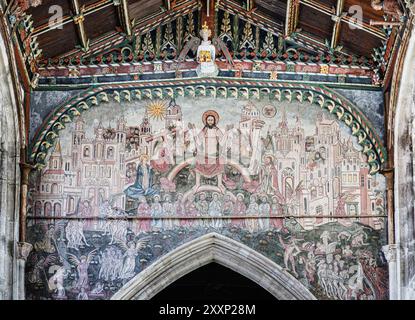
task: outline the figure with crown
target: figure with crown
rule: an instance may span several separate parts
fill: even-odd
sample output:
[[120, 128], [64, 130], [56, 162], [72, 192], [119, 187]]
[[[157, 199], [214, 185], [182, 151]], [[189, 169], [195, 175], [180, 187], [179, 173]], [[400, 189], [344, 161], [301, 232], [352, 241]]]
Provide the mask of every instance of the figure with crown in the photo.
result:
[[215, 62], [216, 57], [218, 52], [223, 54], [228, 64], [233, 65], [234, 63], [231, 55], [225, 43], [219, 37], [215, 37], [211, 42], [208, 37], [211, 37], [212, 33], [205, 21], [200, 32], [201, 39], [193, 36], [187, 41], [178, 58], [178, 68], [181, 62], [184, 62], [190, 50], [192, 50], [194, 54], [197, 49], [197, 60], [199, 64], [196, 71], [199, 77], [213, 77], [219, 75], [219, 70]]
[[213, 76], [217, 76], [219, 72], [215, 62], [216, 53], [216, 49], [209, 39], [211, 35], [211, 31], [205, 21], [205, 23], [200, 32], [200, 36], [202, 37], [202, 41], [198, 48], [197, 53], [197, 60], [199, 64], [197, 71], [198, 76], [202, 77]]

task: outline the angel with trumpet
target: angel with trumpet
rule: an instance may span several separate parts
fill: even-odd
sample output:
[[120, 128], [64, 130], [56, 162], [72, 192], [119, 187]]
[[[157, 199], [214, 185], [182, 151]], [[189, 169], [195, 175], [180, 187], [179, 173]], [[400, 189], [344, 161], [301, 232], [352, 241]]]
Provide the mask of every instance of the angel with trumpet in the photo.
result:
[[82, 255], [78, 260], [78, 257], [74, 255], [69, 253], [67, 254], [68, 260], [71, 264], [75, 266], [78, 274], [77, 288], [79, 289], [83, 288], [86, 289], [89, 287], [88, 278], [88, 269], [93, 259], [97, 253], [97, 249], [95, 249], [91, 251], [86, 255]]
[[124, 252], [123, 257], [124, 258], [123, 265], [120, 275], [121, 279], [129, 279], [133, 277], [135, 273], [136, 262], [136, 258], [141, 250], [145, 248], [148, 242], [148, 238], [143, 238], [136, 241], [131, 241], [127, 244], [120, 241], [116, 241], [116, 245]]

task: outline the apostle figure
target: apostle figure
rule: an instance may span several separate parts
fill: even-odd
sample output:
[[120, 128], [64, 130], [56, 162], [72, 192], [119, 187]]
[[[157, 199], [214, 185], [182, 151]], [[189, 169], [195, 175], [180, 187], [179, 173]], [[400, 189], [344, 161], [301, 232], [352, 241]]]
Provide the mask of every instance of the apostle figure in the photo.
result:
[[[168, 194], [167, 193], [164, 197], [164, 201], [162, 206], [163, 212], [163, 213], [166, 217], [170, 217], [174, 215], [174, 205], [171, 201], [171, 196]], [[172, 219], [170, 218], [166, 220], [164, 224], [164, 229], [170, 230], [168, 229], [173, 229], [175, 221]]]
[[195, 138], [196, 149], [197, 149], [195, 169], [196, 175], [196, 179], [195, 192], [200, 186], [200, 179], [201, 175], [205, 177], [210, 178], [217, 176], [218, 182], [218, 186], [221, 190], [225, 190], [222, 180], [222, 175], [224, 171], [224, 160], [221, 154], [221, 146], [224, 139], [224, 135], [217, 125], [219, 121], [219, 116], [217, 112], [212, 110], [209, 110], [203, 113], [202, 119], [204, 127], [198, 135], [194, 132], [196, 128], [194, 124], [189, 123], [188, 128], [193, 131], [193, 135]]
[[154, 188], [153, 183], [153, 176], [154, 174], [152, 169], [148, 163], [149, 157], [145, 154], [140, 156], [140, 162], [137, 168], [136, 179], [135, 183], [127, 188], [124, 192], [127, 197], [137, 200], [142, 196], [150, 196], [154, 195], [158, 193]]
[[228, 193], [225, 197], [225, 198], [222, 209], [223, 213], [223, 214], [228, 216], [233, 214], [234, 208], [234, 204], [231, 198], [231, 195], [229, 194]]
[[183, 194], [181, 193], [177, 193], [177, 198], [174, 204], [174, 208], [175, 214], [179, 216], [184, 215], [186, 214], [184, 202], [183, 204]]
[[277, 228], [275, 229], [280, 230], [282, 229], [284, 220], [281, 218], [274, 218], [282, 215], [282, 210], [281, 206], [278, 201], [278, 198], [275, 196], [272, 197], [271, 209], [270, 210], [272, 219], [271, 217], [270, 222], [270, 227], [273, 228]]
[[215, 63], [216, 49], [214, 45], [208, 40], [211, 35], [211, 30], [209, 30], [208, 26], [205, 22], [200, 33], [201, 38], [202, 36], [202, 41], [198, 48], [197, 53], [197, 61], [200, 63], [197, 69], [197, 73], [199, 77], [207, 76], [216, 76], [218, 73], [218, 69]]
[[245, 221], [245, 224], [247, 228], [250, 232], [257, 232], [259, 227], [258, 218], [254, 216], [258, 216], [259, 212], [259, 207], [257, 203], [257, 198], [255, 195], [251, 195], [249, 205], [246, 214], [255, 217], [250, 218]]
[[[268, 202], [267, 196], [262, 196], [261, 198], [261, 202], [259, 205], [259, 215], [262, 216], [269, 216], [270, 214], [271, 207], [269, 203]], [[259, 228], [262, 230], [268, 230], [270, 225], [269, 217], [259, 218]]]
[[[245, 215], [246, 213], [247, 208], [244, 202], [244, 195], [241, 193], [240, 193], [236, 195], [236, 202], [235, 202], [233, 214], [236, 216], [240, 215], [241, 216]], [[245, 223], [244, 219], [232, 219], [231, 225], [239, 227], [243, 228], [245, 227]]]
[[206, 199], [206, 194], [202, 192], [199, 196], [199, 201], [196, 202], [195, 205], [200, 215], [204, 216], [208, 214], [209, 208], [209, 204], [207, 200]]
[[[219, 194], [215, 192], [214, 192], [212, 196], [212, 200], [209, 204], [208, 211], [209, 216], [213, 217], [217, 217], [222, 215], [222, 204], [219, 198]], [[220, 219], [212, 219], [212, 225], [214, 228], [218, 228], [222, 227], [222, 220]]]
[[160, 218], [163, 212], [162, 206], [160, 202], [160, 197], [159, 195], [155, 195], [153, 198], [153, 202], [150, 207], [151, 211], [151, 216], [157, 218], [153, 220], [152, 223], [153, 230], [159, 230], [163, 228], [162, 221]]
[[[184, 208], [186, 216], [193, 217], [197, 216], [199, 214], [198, 210], [196, 206], [195, 197], [193, 194], [190, 194], [184, 204]], [[191, 219], [187, 220], [182, 220], [182, 226], [190, 226], [193, 224], [193, 220], [189, 220]]]

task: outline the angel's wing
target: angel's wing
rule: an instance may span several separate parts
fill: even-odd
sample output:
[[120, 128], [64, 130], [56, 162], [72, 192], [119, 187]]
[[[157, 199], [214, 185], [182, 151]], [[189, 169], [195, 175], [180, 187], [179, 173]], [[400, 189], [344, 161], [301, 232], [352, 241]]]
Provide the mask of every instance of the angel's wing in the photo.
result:
[[183, 62], [185, 59], [189, 51], [191, 50], [195, 53], [197, 49], [201, 42], [200, 38], [192, 36], [186, 43], [179, 55], [178, 60], [179, 62]]
[[95, 250], [90, 251], [87, 256], [87, 264], [89, 265], [93, 258], [97, 253], [97, 249], [93, 249]]
[[123, 242], [118, 239], [114, 239], [115, 245], [116, 245], [124, 252], [126, 252], [128, 249], [127, 245]]
[[73, 266], [78, 266], [80, 264], [80, 260], [74, 255], [70, 253], [67, 253], [67, 258], [70, 264], [75, 265]]
[[148, 238], [143, 238], [138, 240], [137, 239], [136, 246], [136, 250], [138, 251], [146, 247], [147, 244], [149, 240]]
[[234, 62], [232, 57], [225, 43], [219, 37], [215, 37], [212, 42], [214, 46], [215, 46], [217, 50], [223, 52], [229, 64], [234, 65]]

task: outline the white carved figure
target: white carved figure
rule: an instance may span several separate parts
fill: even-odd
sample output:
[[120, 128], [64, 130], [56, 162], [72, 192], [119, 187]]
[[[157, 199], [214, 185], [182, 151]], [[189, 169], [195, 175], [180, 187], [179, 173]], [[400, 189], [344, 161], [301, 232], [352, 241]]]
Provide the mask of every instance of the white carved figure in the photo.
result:
[[202, 77], [213, 76], [217, 76], [219, 71], [217, 67], [215, 62], [216, 54], [216, 49], [209, 39], [211, 35], [211, 31], [205, 22], [200, 33], [201, 38], [202, 36], [202, 41], [198, 48], [197, 53], [197, 60], [199, 64], [197, 71], [198, 76]]
[[195, 53], [197, 49], [197, 60], [199, 65], [196, 71], [199, 77], [213, 77], [218, 76], [219, 70], [215, 62], [215, 59], [218, 53], [223, 54], [227, 64], [234, 65], [233, 59], [226, 45], [220, 37], [214, 37], [212, 41], [210, 41], [211, 31], [205, 21], [200, 32], [201, 39], [193, 36], [187, 41], [178, 58], [177, 72], [179, 70], [180, 64], [185, 61], [190, 50]]

